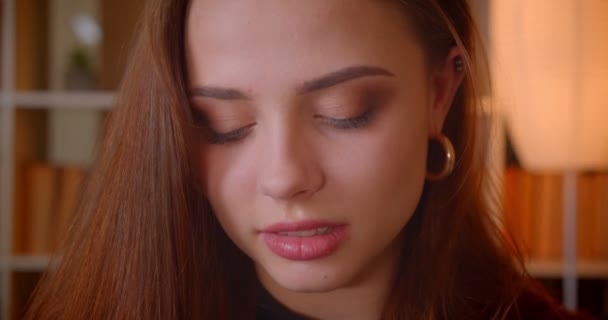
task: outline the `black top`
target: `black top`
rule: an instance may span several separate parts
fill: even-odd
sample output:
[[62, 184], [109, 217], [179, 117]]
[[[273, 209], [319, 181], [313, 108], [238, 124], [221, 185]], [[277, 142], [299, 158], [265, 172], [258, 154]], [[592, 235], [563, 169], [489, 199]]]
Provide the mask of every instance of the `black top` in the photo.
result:
[[293, 313], [288, 310], [277, 301], [260, 285], [258, 291], [257, 295], [256, 310], [256, 320], [307, 320], [306, 318]]
[[[509, 314], [508, 319], [524, 319], [547, 320], [591, 320], [596, 318], [588, 315], [576, 315], [569, 312], [548, 297], [548, 296], [539, 285], [534, 284], [530, 286], [530, 290], [527, 290], [518, 298], [516, 311]], [[290, 311], [273, 298], [261, 285], [257, 293], [256, 313], [256, 320], [309, 320], [308, 318], [294, 313]]]

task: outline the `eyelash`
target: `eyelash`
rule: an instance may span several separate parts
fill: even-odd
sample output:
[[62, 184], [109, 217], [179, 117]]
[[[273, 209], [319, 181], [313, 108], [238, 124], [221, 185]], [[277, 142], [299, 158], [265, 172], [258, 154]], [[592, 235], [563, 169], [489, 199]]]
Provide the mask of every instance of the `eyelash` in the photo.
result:
[[[337, 129], [345, 130], [362, 128], [366, 126], [371, 122], [375, 108], [370, 108], [369, 110], [358, 116], [350, 118], [341, 119], [319, 116], [315, 117], [321, 119], [327, 124]], [[248, 131], [253, 125], [251, 125], [226, 133], [220, 133], [215, 131], [208, 127], [206, 129], [207, 137], [207, 143], [212, 144], [226, 144], [238, 141], [244, 137]]]
[[230, 142], [234, 142], [240, 139], [245, 136], [246, 131], [252, 126], [248, 126], [226, 133], [219, 133], [215, 131], [210, 128], [207, 128], [207, 132], [206, 136], [207, 140], [207, 143], [212, 144], [225, 144]]
[[338, 129], [345, 129], [343, 130], [352, 129], [357, 129], [362, 128], [368, 125], [371, 121], [374, 109], [369, 109], [369, 110], [358, 116], [352, 118], [348, 118], [340, 119], [318, 116], [320, 118], [324, 120], [329, 125]]

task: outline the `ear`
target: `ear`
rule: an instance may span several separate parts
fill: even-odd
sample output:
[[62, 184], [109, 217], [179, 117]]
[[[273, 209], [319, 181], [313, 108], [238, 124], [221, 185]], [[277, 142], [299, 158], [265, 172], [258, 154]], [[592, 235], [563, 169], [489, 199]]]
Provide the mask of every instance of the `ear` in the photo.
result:
[[434, 70], [430, 83], [431, 85], [431, 95], [428, 113], [429, 125], [429, 137], [435, 137], [441, 134], [444, 122], [457, 92], [464, 78], [466, 69], [462, 51], [459, 46], [454, 46], [450, 51], [445, 61]]

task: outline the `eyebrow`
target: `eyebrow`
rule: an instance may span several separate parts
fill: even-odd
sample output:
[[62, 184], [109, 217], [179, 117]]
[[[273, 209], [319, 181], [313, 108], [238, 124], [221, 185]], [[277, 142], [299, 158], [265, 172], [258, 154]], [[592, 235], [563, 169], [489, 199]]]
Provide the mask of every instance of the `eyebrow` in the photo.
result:
[[[379, 67], [362, 65], [363, 66], [354, 66], [343, 68], [320, 77], [309, 81], [305, 81], [296, 91], [299, 95], [302, 95], [325, 89], [353, 80], [364, 77], [379, 76], [395, 77], [393, 73], [385, 69]], [[190, 89], [189, 93], [191, 96], [223, 100], [252, 100], [251, 96], [243, 92], [236, 89], [204, 86]]]

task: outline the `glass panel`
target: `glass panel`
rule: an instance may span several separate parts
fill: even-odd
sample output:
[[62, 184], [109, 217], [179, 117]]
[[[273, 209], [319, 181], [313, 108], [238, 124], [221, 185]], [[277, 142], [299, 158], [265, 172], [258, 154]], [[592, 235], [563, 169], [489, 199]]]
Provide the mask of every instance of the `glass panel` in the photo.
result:
[[116, 89], [122, 75], [133, 37], [135, 25], [142, 8], [144, 1], [90, 0], [18, 0], [16, 5], [16, 87], [18, 91], [39, 90], [112, 90]]
[[48, 67], [49, 73], [48, 81], [49, 89], [54, 90], [93, 90], [98, 88], [100, 64], [100, 58], [99, 54], [102, 36], [102, 29], [99, 21], [99, 6], [96, 0], [58, 0], [49, 2], [48, 21], [49, 25], [48, 42], [49, 63]]
[[16, 2], [16, 88], [21, 91], [32, 90], [58, 90], [97, 89], [99, 66], [99, 48], [101, 40], [101, 28], [99, 24], [99, 12], [97, 0], [21, 0]]

